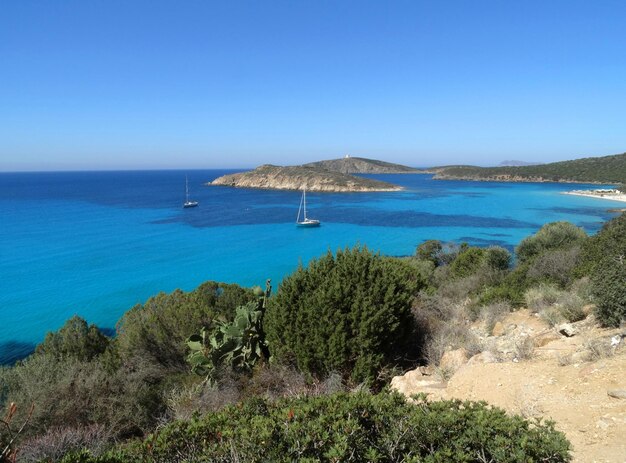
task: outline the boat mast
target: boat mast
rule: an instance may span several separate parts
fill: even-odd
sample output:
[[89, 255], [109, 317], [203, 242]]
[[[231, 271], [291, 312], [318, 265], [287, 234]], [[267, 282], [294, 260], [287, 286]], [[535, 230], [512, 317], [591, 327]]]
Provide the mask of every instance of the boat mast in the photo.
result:
[[308, 220], [307, 219], [306, 202], [306, 186], [305, 186], [303, 191], [303, 195], [304, 211], [304, 221]]
[[188, 178], [186, 175], [186, 202], [189, 202], [188, 185]]
[[301, 197], [301, 201], [300, 203], [297, 217], [297, 221], [295, 222], [300, 222], [300, 215], [302, 208], [303, 201], [303, 197]]

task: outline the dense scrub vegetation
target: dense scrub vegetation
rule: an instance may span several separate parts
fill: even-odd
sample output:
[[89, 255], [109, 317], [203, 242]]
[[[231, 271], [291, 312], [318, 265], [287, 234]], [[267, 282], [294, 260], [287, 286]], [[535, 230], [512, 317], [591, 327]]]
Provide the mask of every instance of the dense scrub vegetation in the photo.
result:
[[335, 371], [356, 382], [375, 380], [384, 366], [393, 366], [403, 354], [414, 330], [411, 309], [413, 300], [424, 284], [406, 263], [396, 259], [383, 258], [363, 249], [354, 248], [332, 253], [311, 262], [307, 268], [300, 268], [282, 282], [276, 295], [270, 301], [265, 322], [269, 345], [276, 360], [287, 362], [293, 359], [300, 370], [319, 378]]
[[[517, 306], [529, 307], [552, 325], [585, 317], [585, 307], [594, 302], [596, 318], [605, 326], [618, 326], [626, 320], [626, 214], [607, 223], [595, 236], [589, 237], [580, 229], [566, 222], [549, 223], [519, 244], [514, 261], [510, 252], [500, 247], [481, 248], [429, 240], [417, 247], [414, 257], [386, 258], [359, 247], [326, 254], [284, 279], [276, 294], [208, 281], [194, 291], [160, 294], [129, 310], [119, 322], [115, 339], [108, 337], [76, 316], [57, 332], [49, 334], [30, 357], [0, 372], [0, 397], [11, 425], [0, 430], [0, 443], [9, 449], [4, 457], [10, 459], [19, 448], [22, 462], [55, 461], [68, 452], [85, 450], [84, 461], [118, 461], [125, 457], [147, 461], [167, 461], [172, 451], [194, 460], [226, 461], [234, 448], [247, 461], [250, 454], [267, 455], [266, 460], [286, 461], [295, 454], [325, 461], [347, 460], [348, 448], [363, 461], [398, 461], [409, 454], [422, 461], [477, 461], [476, 451], [481, 448], [497, 461], [527, 461], [547, 451], [555, 461], [567, 461], [567, 444], [548, 427], [534, 427], [519, 418], [510, 419], [480, 405], [451, 403], [410, 405], [393, 395], [344, 394], [351, 389], [383, 389], [391, 373], [426, 361], [436, 367], [445, 352], [462, 346], [471, 355], [487, 349], [467, 326], [467, 320], [483, 320], [488, 328]], [[143, 439], [158, 428], [177, 420], [146, 440], [108, 451], [115, 442]], [[439, 456], [424, 457], [425, 441]], [[27, 427], [18, 435], [14, 430], [27, 420]], [[364, 416], [347, 413], [351, 409], [363, 410]], [[512, 431], [498, 439], [504, 428]], [[450, 372], [438, 371], [444, 380]]]
[[186, 461], [190, 463], [211, 461], [280, 462], [348, 462], [352, 461], [387, 462], [482, 462], [486, 461], [513, 462], [541, 461], [569, 462], [569, 444], [560, 432], [555, 431], [551, 423], [531, 423], [518, 416], [509, 417], [504, 411], [478, 403], [454, 401], [408, 403], [401, 395], [384, 393], [373, 395], [361, 392], [354, 394], [341, 393], [325, 396], [284, 399], [277, 401], [254, 399], [199, 418], [173, 423], [139, 443], [118, 448], [99, 457], [91, 457], [86, 453], [66, 456], [65, 462], [101, 463]]
[[525, 166], [491, 167], [487, 168], [471, 166], [453, 166], [438, 168], [437, 172], [444, 176], [481, 179], [493, 179], [503, 176], [515, 177], [519, 179], [554, 181], [564, 181], [610, 183], [626, 184], [626, 153], [616, 155], [600, 157], [594, 157], [537, 165]]

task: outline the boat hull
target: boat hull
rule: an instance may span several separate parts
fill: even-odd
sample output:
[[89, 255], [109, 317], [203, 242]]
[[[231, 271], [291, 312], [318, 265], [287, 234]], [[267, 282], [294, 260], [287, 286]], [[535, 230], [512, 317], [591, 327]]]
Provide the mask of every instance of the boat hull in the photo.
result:
[[311, 220], [313, 219], [305, 221], [296, 223], [296, 226], [300, 228], [310, 228], [319, 227], [321, 224], [319, 220]]
[[187, 202], [183, 204], [183, 208], [191, 208], [196, 207], [198, 206], [198, 202]]

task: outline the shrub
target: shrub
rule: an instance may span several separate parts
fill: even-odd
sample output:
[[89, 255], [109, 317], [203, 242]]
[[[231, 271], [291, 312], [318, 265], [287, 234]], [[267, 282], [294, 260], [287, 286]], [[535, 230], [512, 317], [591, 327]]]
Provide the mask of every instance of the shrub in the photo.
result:
[[109, 437], [104, 427], [96, 425], [77, 428], [53, 428], [48, 430], [43, 434], [34, 438], [29, 439], [22, 444], [18, 454], [20, 463], [35, 463], [39, 462], [58, 461], [67, 453], [74, 451], [86, 450], [96, 456], [103, 452], [109, 445]]
[[79, 360], [89, 360], [103, 353], [108, 346], [110, 341], [108, 337], [101, 333], [99, 329], [94, 325], [88, 326], [86, 321], [78, 316], [74, 316], [68, 320], [62, 328], [57, 332], [49, 332], [46, 336], [43, 342], [36, 347], [36, 354], [49, 354], [56, 357], [73, 357]]
[[265, 318], [265, 327], [269, 347], [276, 360], [287, 362], [293, 359], [301, 371], [322, 378], [334, 370], [356, 382], [375, 379], [378, 373], [384, 366], [396, 363], [403, 347], [409, 341], [412, 328], [411, 305], [415, 295], [423, 285], [409, 265], [400, 260], [380, 257], [363, 248], [341, 250], [334, 256], [330, 252], [322, 258], [312, 261], [307, 268], [301, 268], [283, 280], [276, 295], [270, 300]]
[[508, 270], [511, 264], [512, 257], [510, 253], [507, 249], [497, 246], [492, 246], [487, 248], [485, 256], [488, 267], [494, 270]]
[[530, 264], [527, 275], [531, 280], [550, 282], [558, 285], [564, 288], [572, 281], [574, 268], [577, 265], [580, 252], [580, 246], [575, 246], [571, 248], [563, 250], [555, 250], [547, 251], [537, 256]]
[[441, 241], [435, 240], [427, 240], [419, 245], [416, 249], [416, 256], [419, 260], [430, 261], [437, 267], [440, 263], [440, 255], [443, 250], [443, 246]]
[[591, 237], [583, 243], [581, 251], [580, 264], [576, 270], [577, 276], [581, 277], [594, 275], [596, 269], [600, 269], [605, 265], [604, 260], [608, 258], [618, 259], [621, 256], [626, 256], [626, 212], [622, 215], [607, 222], [597, 234]]
[[183, 371], [187, 369], [185, 358], [187, 347], [184, 341], [190, 336], [198, 332], [201, 327], [212, 327], [218, 319], [232, 320], [236, 307], [257, 300], [252, 290], [243, 288], [237, 285], [220, 283], [211, 281], [202, 284], [196, 290], [186, 293], [178, 289], [170, 294], [161, 293], [149, 299], [145, 304], [136, 306], [124, 314], [118, 325], [117, 345], [120, 357], [124, 359], [136, 356], [145, 358], [170, 370]]
[[503, 463], [545, 461], [556, 463], [570, 461], [570, 445], [562, 433], [555, 430], [552, 422], [529, 421], [517, 415], [510, 416], [500, 409], [469, 401], [439, 401], [429, 402], [418, 396], [417, 403], [410, 403], [398, 394], [383, 393], [376, 395], [361, 392], [353, 394], [342, 393], [326, 396], [284, 399], [276, 402], [255, 399], [197, 419], [172, 423], [141, 443], [118, 449], [98, 460], [85, 453], [63, 460], [87, 463], [132, 461], [159, 462], [184, 461], [190, 463], [205, 461], [288, 462], [343, 461], [397, 462], [401, 461], [462, 462], [497, 461]]
[[553, 222], [545, 225], [535, 234], [522, 240], [515, 250], [518, 259], [522, 262], [528, 262], [547, 251], [559, 249], [569, 249], [583, 243], [587, 237], [586, 233], [580, 228], [568, 222]]
[[453, 277], [458, 278], [467, 277], [475, 273], [480, 269], [484, 262], [486, 253], [483, 249], [475, 247], [470, 247], [458, 255], [450, 265], [450, 270]]
[[511, 312], [511, 306], [508, 302], [504, 301], [499, 301], [480, 308], [480, 315], [481, 319], [485, 322], [485, 328], [488, 333], [491, 333], [496, 323], [497, 322], [504, 318], [507, 314]]
[[595, 315], [602, 325], [617, 327], [626, 319], [626, 255], [620, 259], [606, 258], [596, 269], [592, 277], [592, 290], [596, 303], [596, 308]]
[[539, 284], [541, 285], [528, 289], [525, 293], [524, 297], [528, 309], [534, 312], [539, 312], [547, 308], [556, 304], [562, 296], [563, 292], [554, 286], [546, 284]]
[[577, 293], [568, 290], [559, 297], [557, 304], [559, 312], [567, 322], [574, 322], [582, 320], [587, 317], [583, 309], [585, 302]]
[[514, 345], [514, 354], [516, 359], [523, 360], [529, 360], [533, 358], [535, 349], [534, 342], [531, 337], [526, 337], [519, 339]]

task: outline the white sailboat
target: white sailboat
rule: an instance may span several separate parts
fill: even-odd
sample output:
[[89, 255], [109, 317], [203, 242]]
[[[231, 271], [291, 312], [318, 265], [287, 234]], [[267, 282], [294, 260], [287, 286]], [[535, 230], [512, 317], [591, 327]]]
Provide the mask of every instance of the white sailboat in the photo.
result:
[[[320, 221], [315, 219], [311, 219], [307, 217], [306, 202], [306, 187], [304, 187], [297, 218], [296, 223], [297, 227], [320, 227]], [[301, 212], [303, 212], [303, 218], [304, 219], [300, 220]]]
[[183, 205], [183, 208], [186, 208], [197, 207], [199, 203], [196, 201], [191, 201], [189, 200], [188, 183], [188, 179], [186, 175], [186, 199]]

